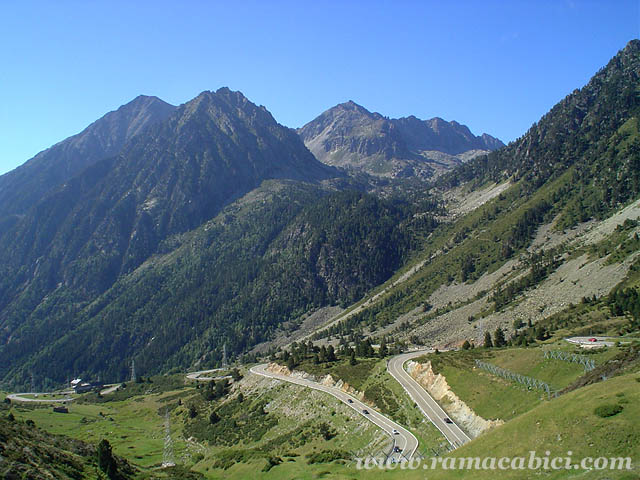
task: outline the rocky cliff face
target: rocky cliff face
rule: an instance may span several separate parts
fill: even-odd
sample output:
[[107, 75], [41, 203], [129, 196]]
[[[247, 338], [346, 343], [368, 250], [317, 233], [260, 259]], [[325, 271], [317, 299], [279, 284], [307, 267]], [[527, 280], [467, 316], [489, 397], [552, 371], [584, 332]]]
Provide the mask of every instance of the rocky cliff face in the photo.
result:
[[375, 407], [374, 402], [366, 398], [363, 392], [358, 391], [346, 382], [341, 379], [334, 379], [331, 374], [318, 378], [306, 372], [296, 370], [292, 371], [285, 366], [274, 363], [270, 363], [267, 368], [268, 371], [275, 374], [300, 378], [316, 382], [325, 386], [336, 388], [344, 392], [373, 407]]
[[487, 420], [479, 416], [458, 397], [450, 388], [445, 377], [440, 374], [435, 374], [432, 369], [430, 361], [423, 365], [413, 361], [407, 362], [407, 372], [424, 388], [429, 392], [438, 403], [442, 402], [446, 404], [446, 411], [465, 431], [475, 438], [482, 433], [490, 429], [503, 424], [503, 420]]
[[364, 171], [373, 175], [397, 177], [417, 176], [426, 178], [459, 164], [471, 157], [467, 152], [484, 153], [503, 146], [502, 142], [486, 134], [480, 137], [473, 135], [467, 127], [456, 122], [447, 122], [438, 118], [423, 121], [413, 116], [397, 119], [390, 119], [369, 111], [350, 100], [329, 109], [300, 129], [299, 133], [307, 146], [319, 160], [330, 165]]

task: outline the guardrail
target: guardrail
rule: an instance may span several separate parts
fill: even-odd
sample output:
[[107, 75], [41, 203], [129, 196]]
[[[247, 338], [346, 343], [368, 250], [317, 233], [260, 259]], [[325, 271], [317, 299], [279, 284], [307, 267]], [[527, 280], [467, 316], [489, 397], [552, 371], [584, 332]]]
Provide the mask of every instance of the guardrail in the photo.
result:
[[552, 390], [549, 384], [531, 377], [525, 376], [479, 360], [474, 360], [477, 367], [487, 371], [490, 373], [505, 379], [519, 383], [526, 387], [541, 390], [547, 393], [549, 400], [552, 395], [557, 396], [556, 392]]
[[543, 356], [546, 359], [555, 359], [574, 363], [578, 363], [584, 367], [585, 373], [594, 370], [596, 365], [594, 360], [590, 359], [585, 356], [568, 352], [560, 351], [545, 350]]

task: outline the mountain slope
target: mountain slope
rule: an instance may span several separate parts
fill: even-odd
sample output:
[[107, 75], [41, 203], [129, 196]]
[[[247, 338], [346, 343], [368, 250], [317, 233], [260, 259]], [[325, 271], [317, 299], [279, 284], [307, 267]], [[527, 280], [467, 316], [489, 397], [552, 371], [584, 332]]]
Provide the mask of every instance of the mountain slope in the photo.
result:
[[[318, 159], [330, 165], [352, 168], [383, 176], [409, 176], [416, 175], [426, 178], [436, 172], [457, 165], [476, 151], [489, 151], [503, 146], [502, 142], [486, 134], [480, 137], [474, 136], [467, 127], [456, 122], [447, 122], [439, 118], [422, 121], [413, 116], [399, 119], [389, 119], [377, 113], [372, 113], [354, 102], [350, 101], [331, 108], [301, 128], [299, 132], [305, 143]], [[465, 157], [458, 156], [466, 153]]]
[[297, 183], [266, 182], [259, 188], [226, 208], [213, 220], [192, 231], [163, 242], [156, 254], [131, 273], [120, 277], [111, 288], [80, 310], [61, 310], [61, 306], [68, 306], [77, 289], [61, 287], [47, 297], [29, 317], [28, 321], [14, 330], [12, 339], [0, 351], [0, 358], [8, 360], [2, 372], [6, 378], [23, 378], [31, 368], [41, 376], [61, 381], [61, 372], [76, 372], [83, 375], [100, 375], [104, 378], [121, 378], [126, 376], [130, 359], [134, 358], [139, 372], [163, 371], [175, 367], [214, 365], [221, 360], [223, 344], [229, 354], [239, 354], [268, 339], [281, 324], [288, 321], [296, 325], [300, 315], [314, 308], [339, 303], [348, 304], [387, 278], [400, 266], [416, 232], [426, 234], [436, 225], [423, 218], [408, 223], [412, 209], [357, 192], [333, 193]]
[[475, 159], [438, 180], [445, 189], [472, 180], [476, 186], [487, 181], [500, 182], [507, 178], [525, 181], [528, 191], [533, 191], [549, 180], [558, 177], [573, 165], [575, 172], [565, 194], [581, 198], [582, 204], [570, 206], [573, 215], [577, 218], [601, 217], [636, 196], [640, 187], [640, 165], [638, 161], [639, 140], [637, 124], [640, 112], [640, 40], [633, 40], [593, 77], [585, 87], [570, 94], [529, 129], [524, 136], [504, 149]]
[[0, 176], [0, 225], [3, 217], [14, 214], [22, 214], [53, 189], [101, 159], [116, 155], [128, 140], [145, 131], [149, 126], [164, 120], [174, 111], [175, 107], [155, 97], [141, 95], [115, 111], [108, 113], [79, 133], [41, 152], [21, 166], [12, 171]]
[[254, 189], [267, 179], [285, 179], [314, 182], [342, 175], [317, 161], [305, 147], [295, 132], [278, 124], [264, 108], [255, 106], [239, 93], [220, 88], [216, 93], [204, 92], [193, 100], [177, 108], [171, 116], [130, 139], [117, 156], [98, 161], [48, 195], [24, 215], [0, 237], [0, 259], [2, 274], [0, 285], [0, 357], [10, 351], [30, 354], [42, 344], [55, 339], [28, 334], [34, 322], [60, 337], [79, 320], [73, 316], [80, 307], [108, 289], [121, 276], [133, 271], [155, 252], [164, 240], [198, 227], [215, 216], [224, 206]]
[[310, 309], [339, 303], [348, 304], [387, 278], [400, 266], [417, 235], [424, 236], [437, 225], [428, 214], [433, 205], [427, 203], [422, 210], [396, 201], [382, 201], [363, 193], [338, 193], [333, 184], [352, 189], [342, 173], [317, 161], [294, 132], [279, 125], [264, 108], [255, 106], [238, 93], [224, 88], [215, 93], [206, 92], [179, 108], [169, 118], [128, 141], [117, 156], [97, 162], [41, 201], [0, 238], [0, 374], [7, 381], [22, 383], [32, 370], [48, 384], [63, 380], [69, 373], [122, 379], [133, 357], [142, 372], [201, 363], [215, 365], [226, 342], [229, 354], [239, 354], [267, 339], [284, 322], [293, 320]]
[[398, 340], [438, 342], [449, 345], [460, 345], [465, 339], [481, 344], [483, 329], [503, 328], [514, 334], [513, 320], [525, 322], [543, 320], [585, 298], [606, 295], [622, 281], [638, 269], [638, 253], [640, 178], [640, 132], [637, 127], [640, 110], [640, 41], [632, 41], [582, 88], [560, 102], [521, 138], [503, 149], [473, 160], [436, 180], [437, 190], [462, 201], [469, 197], [484, 198], [485, 203], [470, 209], [458, 209], [466, 215], [452, 216], [425, 243], [423, 252], [414, 266], [398, 285], [387, 285], [375, 302], [369, 302], [331, 327], [315, 334], [316, 339], [338, 334], [345, 335], [360, 327], [372, 336], [391, 335]]
[[215, 94], [206, 92], [179, 108], [171, 117], [131, 140], [117, 156], [99, 162], [68, 182], [37, 205], [0, 240], [1, 252], [7, 266], [34, 273], [36, 268], [55, 271], [56, 282], [96, 291], [102, 290], [118, 275], [134, 268], [154, 250], [159, 241], [170, 235], [190, 230], [211, 218], [227, 203], [256, 187], [266, 178], [287, 178], [311, 181], [330, 177], [336, 173], [315, 160], [293, 132], [277, 124], [268, 112], [253, 105], [240, 94], [224, 89]]

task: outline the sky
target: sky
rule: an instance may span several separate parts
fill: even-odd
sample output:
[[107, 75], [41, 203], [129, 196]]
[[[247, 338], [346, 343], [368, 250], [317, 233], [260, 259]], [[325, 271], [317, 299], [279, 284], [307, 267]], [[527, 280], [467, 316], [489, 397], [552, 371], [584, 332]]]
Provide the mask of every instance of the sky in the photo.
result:
[[330, 107], [349, 100], [392, 118], [411, 115], [426, 119], [436, 116], [466, 124], [477, 135], [488, 133], [508, 142], [516, 139], [563, 97], [582, 86], [640, 31], [640, 0], [456, 0], [369, 0], [143, 1], [0, 1], [0, 174], [17, 167], [40, 151], [84, 129], [90, 123], [141, 94], [154, 95], [178, 106], [205, 90], [215, 90], [223, 86], [243, 92], [254, 103], [265, 106], [282, 125], [300, 127]]

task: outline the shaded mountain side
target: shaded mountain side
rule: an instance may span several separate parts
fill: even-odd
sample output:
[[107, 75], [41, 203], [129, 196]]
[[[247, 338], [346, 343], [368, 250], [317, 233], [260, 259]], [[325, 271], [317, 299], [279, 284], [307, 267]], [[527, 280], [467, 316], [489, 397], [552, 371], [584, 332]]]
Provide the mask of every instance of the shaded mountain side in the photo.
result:
[[[343, 174], [317, 161], [293, 131], [278, 124], [266, 110], [251, 103], [242, 94], [223, 88], [214, 93], [204, 92], [193, 100], [177, 108], [170, 117], [149, 127], [128, 141], [117, 156], [98, 161], [48, 195], [0, 236], [0, 340], [2, 344], [15, 340], [18, 326], [28, 329], [30, 320], [50, 300], [55, 298], [61, 315], [72, 315], [83, 302], [90, 302], [111, 287], [118, 278], [131, 272], [157, 251], [158, 246], [169, 237], [194, 229], [215, 216], [224, 206], [257, 187], [266, 179], [289, 179], [317, 183]], [[63, 321], [52, 330], [63, 336], [68, 323]], [[55, 316], [47, 320], [55, 323]]]
[[[21, 166], [12, 171], [0, 176], [0, 231], [2, 231], [2, 217], [24, 214], [28, 210], [48, 193], [99, 160], [116, 155], [128, 140], [143, 132], [150, 126], [166, 119], [177, 108], [155, 97], [141, 95], [114, 111], [108, 113], [79, 133], [41, 152]], [[16, 218], [5, 219], [5, 223]]]
[[386, 279], [400, 266], [419, 237], [427, 235], [437, 223], [423, 213], [412, 220], [417, 212], [414, 207], [380, 199], [364, 193], [319, 191], [317, 187], [295, 183], [268, 182], [259, 189], [226, 208], [216, 219], [189, 233], [171, 238], [161, 245], [158, 253], [135, 271], [122, 277], [105, 293], [79, 311], [66, 311], [76, 291], [62, 287], [46, 299], [0, 351], [1, 374], [5, 381], [25, 382], [29, 371], [35, 370], [50, 383], [64, 380], [64, 372], [115, 379], [125, 378], [132, 357], [139, 372], [157, 372], [177, 367], [217, 365], [222, 357], [222, 347], [226, 344], [228, 354], [240, 354], [270, 337], [283, 322], [294, 320], [310, 309], [338, 303], [349, 304]]
[[[350, 101], [331, 108], [298, 130], [305, 143], [318, 159], [327, 164], [364, 171], [368, 173], [381, 176], [402, 177], [416, 176], [427, 178], [443, 168], [447, 169], [462, 162], [464, 157], [458, 158], [458, 155], [471, 151], [485, 152], [503, 146], [502, 142], [486, 134], [480, 137], [474, 136], [467, 127], [456, 122], [447, 122], [439, 118], [423, 121], [413, 116], [397, 119], [389, 119], [377, 113], [372, 113], [354, 102]], [[435, 152], [448, 159], [444, 164]]]
[[88, 296], [105, 290], [118, 276], [134, 269], [154, 251], [160, 241], [171, 235], [192, 229], [214, 216], [226, 204], [256, 187], [266, 178], [286, 178], [314, 181], [340, 175], [313, 158], [294, 132], [276, 123], [267, 111], [252, 104], [240, 94], [223, 89], [216, 93], [206, 92], [178, 109], [170, 118], [152, 127], [126, 144], [119, 156], [98, 162], [62, 186], [37, 205], [0, 238], [0, 257], [5, 278], [0, 286], [1, 307], [36, 283], [40, 294], [63, 285], [84, 291]]

